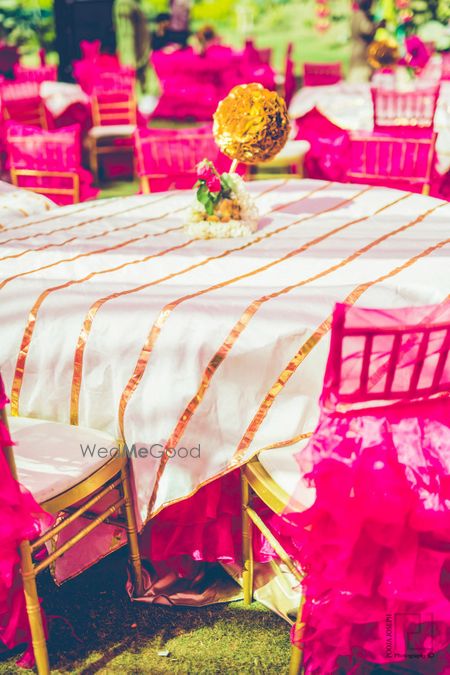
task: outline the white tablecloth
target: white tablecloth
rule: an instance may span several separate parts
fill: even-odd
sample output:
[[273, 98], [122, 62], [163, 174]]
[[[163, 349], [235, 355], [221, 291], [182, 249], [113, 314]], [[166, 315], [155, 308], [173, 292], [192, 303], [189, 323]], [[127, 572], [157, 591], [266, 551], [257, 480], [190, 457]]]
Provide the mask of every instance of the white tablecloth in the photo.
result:
[[44, 213], [52, 209], [56, 206], [52, 201], [41, 195], [28, 191], [16, 188], [8, 183], [0, 181], [0, 230], [7, 226], [12, 227], [14, 223], [19, 222], [19, 223], [32, 214], [37, 214]]
[[[343, 82], [335, 85], [314, 87], [304, 87], [295, 94], [288, 109], [292, 118], [301, 117], [315, 106], [334, 123], [346, 129], [353, 130], [373, 130], [373, 107], [369, 83], [363, 83], [355, 84]], [[435, 119], [435, 129], [438, 133], [437, 149], [439, 161], [439, 169], [442, 174], [450, 169], [450, 81], [442, 81]]]
[[366, 306], [397, 307], [441, 302], [450, 291], [450, 205], [435, 199], [381, 188], [295, 180], [255, 182], [249, 185], [262, 215], [259, 232], [247, 239], [192, 241], [181, 230], [192, 193], [178, 192], [100, 201], [56, 209], [0, 232], [0, 367], [16, 413], [90, 426], [119, 435], [122, 428], [128, 444], [200, 448], [200, 458], [177, 453], [164, 467], [156, 456], [133, 460], [141, 520], [168, 503], [189, 496], [201, 485], [251, 457], [259, 449], [312, 430], [317, 419], [319, 395], [328, 347], [328, 320], [335, 302], [347, 300]]

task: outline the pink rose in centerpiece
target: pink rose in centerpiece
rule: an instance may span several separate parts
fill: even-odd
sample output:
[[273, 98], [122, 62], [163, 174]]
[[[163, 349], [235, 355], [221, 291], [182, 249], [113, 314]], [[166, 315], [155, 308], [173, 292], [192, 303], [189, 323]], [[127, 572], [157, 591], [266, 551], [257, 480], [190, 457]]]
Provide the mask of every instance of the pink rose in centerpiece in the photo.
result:
[[217, 175], [213, 174], [206, 179], [206, 184], [210, 192], [215, 193], [217, 193], [221, 191], [221, 183], [220, 179]]
[[199, 181], [204, 181], [208, 189], [212, 193], [220, 193], [222, 188], [220, 178], [214, 166], [210, 161], [205, 159], [197, 165], [197, 176]]
[[211, 163], [207, 160], [204, 160], [198, 164], [197, 169], [197, 176], [199, 180], [203, 180], [207, 182], [207, 181], [216, 176], [215, 171]]

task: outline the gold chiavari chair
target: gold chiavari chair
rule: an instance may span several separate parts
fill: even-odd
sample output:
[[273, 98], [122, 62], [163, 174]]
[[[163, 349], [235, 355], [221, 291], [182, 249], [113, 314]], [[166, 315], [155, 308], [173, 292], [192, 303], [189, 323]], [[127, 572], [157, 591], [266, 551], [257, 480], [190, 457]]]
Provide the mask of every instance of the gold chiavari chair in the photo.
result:
[[[302, 447], [297, 444], [293, 447], [267, 449], [262, 451], [241, 468], [242, 512], [242, 540], [243, 560], [242, 581], [245, 604], [251, 604], [253, 598], [254, 582], [253, 575], [252, 523], [267, 540], [279, 558], [300, 585], [303, 579], [303, 573], [293, 562], [288, 554], [253, 507], [253, 497], [258, 497], [274, 514], [279, 515], [294, 507], [292, 496], [299, 481], [298, 467], [293, 455]], [[289, 671], [290, 675], [297, 675], [301, 671], [302, 651], [296, 646], [292, 644]], [[295, 504], [295, 510], [301, 512], [314, 502], [315, 491], [305, 485], [301, 493], [302, 503]], [[301, 603], [296, 622], [296, 635], [301, 631], [302, 603]]]
[[396, 187], [395, 183], [401, 182], [405, 184], [405, 188], [426, 195], [430, 194], [431, 181], [437, 136], [434, 132], [428, 137], [404, 137], [386, 134], [379, 132], [371, 132], [351, 131], [350, 136], [350, 148], [349, 167], [347, 171], [348, 182], [381, 185]]
[[[10, 426], [11, 435], [16, 445], [14, 451], [10, 446], [4, 450], [12, 475], [28, 489], [45, 511], [56, 516], [55, 524], [34, 541], [23, 541], [20, 546], [21, 569], [25, 598], [38, 674], [47, 675], [50, 671], [46, 641], [36, 583], [36, 577], [101, 524], [108, 523], [126, 528], [136, 596], [142, 595], [142, 574], [127, 455], [114, 452], [118, 445], [112, 438], [104, 433], [84, 428], [29, 418], [11, 417]], [[80, 530], [42, 559], [34, 560], [34, 554], [50, 543], [54, 544], [58, 535], [78, 518], [85, 520]], [[98, 456], [82, 455], [80, 445], [84, 443], [101, 448], [103, 459]], [[4, 408], [0, 414], [6, 426], [8, 422]]]
[[58, 203], [62, 200], [69, 203], [80, 203], [81, 195], [80, 175], [82, 170], [81, 164], [79, 133], [78, 129], [48, 131], [12, 123], [6, 126], [6, 147], [12, 185], [47, 196]]
[[99, 156], [109, 154], [123, 154], [134, 155], [133, 136], [137, 123], [137, 105], [133, 87], [130, 86], [122, 90], [95, 89], [92, 95], [92, 111], [93, 127], [88, 131], [87, 142], [90, 168], [94, 176], [95, 181], [98, 182], [99, 172]]
[[[50, 171], [27, 169], [16, 169], [11, 167], [10, 170], [11, 181], [13, 185], [19, 188], [23, 188], [50, 197], [68, 197], [73, 204], [79, 203], [80, 199], [80, 183], [79, 176], [76, 172]], [[56, 187], [44, 184], [47, 178], [50, 182], [55, 179], [68, 181], [67, 187]], [[27, 179], [25, 183], [21, 179]]]

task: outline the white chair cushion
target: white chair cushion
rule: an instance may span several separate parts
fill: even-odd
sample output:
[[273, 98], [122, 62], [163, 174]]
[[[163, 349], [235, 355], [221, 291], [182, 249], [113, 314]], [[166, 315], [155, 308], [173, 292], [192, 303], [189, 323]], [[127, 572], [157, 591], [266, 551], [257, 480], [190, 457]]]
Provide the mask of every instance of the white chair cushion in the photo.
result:
[[272, 159], [262, 164], [263, 167], [274, 167], [283, 166], [291, 164], [296, 164], [300, 159], [306, 155], [310, 148], [309, 142], [302, 140], [288, 140], [280, 152]]
[[[107, 434], [87, 428], [62, 424], [36, 419], [10, 416], [8, 420], [12, 439], [15, 443], [14, 453], [19, 480], [33, 495], [37, 502], [41, 503], [61, 493], [91, 475], [110, 459], [111, 454], [117, 446], [117, 441]], [[93, 451], [92, 456], [88, 451], [83, 454], [81, 447], [86, 448], [87, 444]], [[101, 458], [98, 453], [99, 447], [107, 449], [107, 453], [101, 450]]]
[[258, 454], [258, 459], [263, 467], [277, 484], [290, 496], [295, 496], [301, 503], [304, 507], [310, 507], [313, 503], [315, 499], [315, 489], [310, 487], [303, 481], [298, 485], [301, 478], [298, 465], [295, 456], [308, 442], [307, 440], [292, 446], [281, 448], [264, 450]]
[[123, 125], [113, 125], [95, 126], [88, 130], [88, 134], [90, 137], [98, 139], [112, 137], [123, 137], [127, 138], [132, 136], [137, 126], [130, 124], [125, 124]]

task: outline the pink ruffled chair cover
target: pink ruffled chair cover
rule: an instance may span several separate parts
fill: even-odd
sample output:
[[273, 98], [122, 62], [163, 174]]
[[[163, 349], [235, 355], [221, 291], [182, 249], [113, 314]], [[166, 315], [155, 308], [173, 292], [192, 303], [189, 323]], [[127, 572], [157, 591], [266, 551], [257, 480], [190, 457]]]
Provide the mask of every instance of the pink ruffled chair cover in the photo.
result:
[[434, 306], [388, 310], [366, 309], [338, 304], [334, 313], [329, 357], [320, 401], [321, 411], [319, 423], [307, 447], [296, 455], [302, 477], [316, 488], [316, 501], [309, 510], [298, 512], [299, 493], [293, 493], [291, 505], [282, 518], [289, 524], [299, 560], [305, 571], [304, 635], [293, 634], [293, 641], [304, 646], [306, 673], [360, 672], [364, 660], [380, 664], [404, 661], [408, 655], [414, 665], [440, 652], [442, 660], [430, 661], [432, 672], [450, 672], [450, 657], [443, 656], [450, 643], [450, 301]]
[[[19, 569], [19, 554], [18, 549], [20, 542], [26, 539], [33, 540], [52, 524], [53, 518], [43, 511], [28, 491], [13, 478], [2, 448], [13, 445], [8, 430], [0, 418], [0, 560], [0, 640], [7, 648], [11, 649], [23, 643], [29, 643], [28, 649], [17, 664], [28, 668], [34, 666], [34, 659], [22, 585]], [[0, 375], [0, 409], [4, 408], [9, 401], [5, 394], [3, 383]]]
[[259, 82], [269, 89], [275, 89], [275, 74], [270, 65], [249, 60], [234, 52], [231, 48], [224, 45], [212, 45], [201, 55], [196, 54], [191, 47], [170, 53], [160, 50], [152, 53], [151, 62], [161, 85], [161, 97], [151, 117], [160, 118], [210, 120], [220, 100], [227, 95], [230, 89], [237, 84], [253, 82]]
[[[92, 174], [81, 166], [81, 152], [80, 129], [78, 125], [62, 128], [52, 131], [48, 131], [15, 123], [10, 121], [6, 126], [6, 146], [8, 160], [7, 164], [8, 168], [61, 172], [73, 172], [79, 175], [80, 183], [80, 201], [96, 198], [98, 190], [92, 187]], [[20, 179], [20, 187], [29, 188], [37, 186], [59, 188], [70, 188], [73, 182], [69, 179], [62, 177], [29, 177], [25, 176]], [[65, 204], [70, 203], [70, 198], [64, 195], [49, 195], [57, 204]]]
[[99, 78], [102, 73], [112, 73], [121, 71], [123, 68], [120, 64], [118, 57], [112, 54], [100, 54], [101, 45], [100, 40], [90, 42], [81, 40], [80, 49], [82, 53], [82, 58], [73, 62], [72, 67], [73, 75], [75, 80], [87, 94], [91, 94], [94, 87], [99, 82]]

